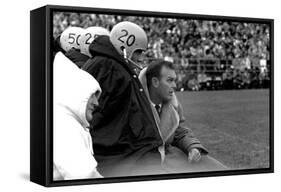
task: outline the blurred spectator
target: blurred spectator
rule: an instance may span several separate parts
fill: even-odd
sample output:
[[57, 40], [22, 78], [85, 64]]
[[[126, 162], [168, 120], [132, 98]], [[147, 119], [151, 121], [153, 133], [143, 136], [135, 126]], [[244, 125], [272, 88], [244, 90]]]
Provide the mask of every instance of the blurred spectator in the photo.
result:
[[[53, 19], [53, 30], [54, 40], [65, 29], [69, 26], [77, 26], [85, 28], [92, 26], [100, 26], [110, 30], [113, 25], [121, 21], [131, 21], [143, 27], [147, 34], [149, 42], [146, 54], [147, 59], [146, 64], [156, 58], [162, 58], [175, 63], [177, 72], [184, 71], [179, 75], [183, 76], [188, 70], [192, 69], [199, 73], [201, 72], [201, 67], [195, 67], [199, 65], [205, 65], [205, 72], [207, 76], [212, 79], [216, 79], [221, 78], [223, 82], [223, 88], [240, 88], [244, 87], [255, 88], [264, 87], [265, 83], [260, 83], [270, 81], [267, 63], [269, 59], [269, 46], [270, 41], [269, 28], [268, 24], [222, 21], [192, 20], [151, 17], [128, 16], [122, 15], [86, 14], [63, 12], [55, 12]], [[233, 77], [231, 74], [233, 69], [229, 69], [232, 64], [235, 69], [239, 69]], [[184, 86], [184, 81], [178, 84]], [[178, 78], [182, 81], [186, 78]], [[258, 72], [256, 68], [260, 68]]]

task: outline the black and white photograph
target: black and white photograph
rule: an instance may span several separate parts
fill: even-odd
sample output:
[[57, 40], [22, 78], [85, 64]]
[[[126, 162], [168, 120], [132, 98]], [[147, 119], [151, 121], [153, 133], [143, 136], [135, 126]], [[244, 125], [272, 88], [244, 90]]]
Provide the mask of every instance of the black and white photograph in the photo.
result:
[[50, 35], [48, 40], [51, 77], [50, 106], [51, 112], [49, 132], [50, 144], [49, 148], [50, 154], [47, 161], [50, 180], [54, 185], [66, 185], [76, 181], [83, 181], [96, 183], [196, 177], [223, 175], [272, 172], [273, 162], [273, 126], [272, 122], [273, 106], [273, 20], [257, 18], [229, 17], [157, 12], [88, 8], [54, 7], [49, 12]]

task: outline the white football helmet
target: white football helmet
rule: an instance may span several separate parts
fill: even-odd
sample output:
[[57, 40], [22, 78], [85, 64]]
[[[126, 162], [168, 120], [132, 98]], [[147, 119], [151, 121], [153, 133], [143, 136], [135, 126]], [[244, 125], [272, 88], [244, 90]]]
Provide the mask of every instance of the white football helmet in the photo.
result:
[[92, 56], [89, 51], [89, 46], [95, 38], [101, 35], [105, 35], [109, 36], [109, 31], [103, 27], [93, 26], [94, 27], [89, 27], [86, 29], [85, 30], [80, 39], [81, 40], [80, 43], [81, 43], [80, 47], [81, 53], [82, 53], [89, 56], [90, 57]]
[[60, 37], [60, 41], [61, 47], [63, 50], [68, 51], [72, 48], [80, 49], [80, 38], [84, 31], [84, 29], [79, 27], [69, 27], [63, 31]]
[[137, 50], [141, 50], [145, 51], [147, 48], [148, 43], [147, 36], [144, 30], [139, 26], [131, 22], [125, 21], [119, 23], [115, 25], [111, 31], [110, 36], [110, 40], [113, 45], [119, 53], [127, 59], [131, 59], [133, 53]]

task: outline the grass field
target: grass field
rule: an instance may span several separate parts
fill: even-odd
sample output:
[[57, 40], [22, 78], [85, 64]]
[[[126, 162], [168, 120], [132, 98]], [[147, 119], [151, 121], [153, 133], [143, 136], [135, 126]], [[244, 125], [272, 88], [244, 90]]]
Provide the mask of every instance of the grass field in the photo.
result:
[[209, 154], [231, 168], [237, 169], [254, 168], [264, 168], [269, 167], [269, 124], [270, 120], [269, 115], [270, 108], [269, 101], [269, 89], [261, 89], [259, 90], [242, 90], [220, 91], [181, 92], [177, 92], [177, 95], [184, 108], [186, 120], [185, 125], [191, 128], [196, 136], [209, 150]]

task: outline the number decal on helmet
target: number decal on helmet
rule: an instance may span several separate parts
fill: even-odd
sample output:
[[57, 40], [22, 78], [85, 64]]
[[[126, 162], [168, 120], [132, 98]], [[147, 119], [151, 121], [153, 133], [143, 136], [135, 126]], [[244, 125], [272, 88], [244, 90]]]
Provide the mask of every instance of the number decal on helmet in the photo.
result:
[[[91, 38], [92, 38], [92, 34], [91, 33], [88, 33], [84, 35], [87, 37], [86, 41], [85, 41], [85, 44], [86, 44], [88, 45], [91, 44], [92, 41]], [[95, 34], [93, 40], [96, 39], [99, 35]], [[90, 40], [91, 40], [91, 41]]]
[[126, 43], [127, 43], [128, 46], [132, 46], [134, 44], [135, 40], [135, 36], [134, 35], [130, 35], [127, 39]]
[[79, 34], [76, 39], [76, 43], [79, 47], [80, 46], [79, 39], [81, 36], [81, 34]]
[[128, 31], [124, 29], [123, 29], [120, 31], [125, 33], [119, 37], [118, 40], [123, 43], [125, 43], [125, 39], [123, 39], [127, 37], [126, 42], [127, 46], [129, 46], [129, 47], [133, 45], [135, 42], [135, 36], [132, 34], [128, 36]]
[[87, 38], [85, 42], [85, 44], [90, 44], [90, 41], [89, 41], [91, 38], [92, 37], [90, 33], [88, 33], [84, 35], [87, 37]]
[[76, 34], [74, 33], [69, 33], [69, 38], [68, 36], [69, 40], [68, 42], [70, 43], [68, 44], [74, 44], [76, 39], [75, 38]]
[[80, 33], [76, 38], [76, 34], [74, 33], [69, 33], [68, 39], [69, 39], [68, 43], [70, 44], [74, 44], [75, 43], [79, 46], [80, 45], [79, 40], [80, 36], [81, 37]]
[[94, 40], [95, 39], [101, 35], [95, 34], [94, 36]]

